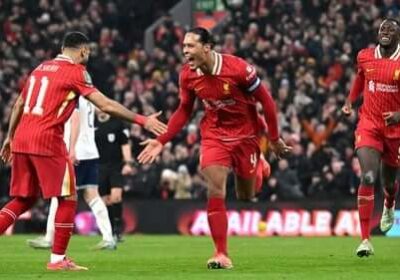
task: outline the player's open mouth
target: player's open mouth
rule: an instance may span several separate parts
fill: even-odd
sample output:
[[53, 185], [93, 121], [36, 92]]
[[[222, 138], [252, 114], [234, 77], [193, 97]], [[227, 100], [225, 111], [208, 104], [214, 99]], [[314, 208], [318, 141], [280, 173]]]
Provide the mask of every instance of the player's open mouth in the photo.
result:
[[381, 39], [381, 41], [385, 43], [390, 42], [390, 37], [386, 36], [382, 36]]
[[193, 66], [194, 64], [195, 59], [192, 57], [186, 57], [186, 60], [190, 66]]

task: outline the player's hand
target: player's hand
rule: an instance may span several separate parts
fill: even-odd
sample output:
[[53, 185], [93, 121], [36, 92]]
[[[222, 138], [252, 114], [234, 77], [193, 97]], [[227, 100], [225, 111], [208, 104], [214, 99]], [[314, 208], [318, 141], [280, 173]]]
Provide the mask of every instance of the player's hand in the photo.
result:
[[134, 174], [134, 170], [132, 166], [130, 165], [132, 164], [127, 163], [126, 162], [123, 166], [121, 173], [123, 176], [132, 175]]
[[283, 140], [284, 139], [279, 138], [279, 139], [275, 141], [271, 141], [270, 144], [271, 149], [278, 159], [279, 159], [283, 156], [287, 155], [287, 154], [291, 153], [292, 149], [292, 147], [287, 145], [286, 144]]
[[159, 112], [149, 115], [146, 120], [144, 126], [144, 128], [148, 130], [158, 136], [166, 132], [167, 130], [167, 125], [161, 122], [156, 118], [162, 114], [162, 113], [160, 110]]
[[79, 165], [79, 161], [76, 156], [76, 153], [74, 149], [71, 149], [70, 153], [69, 151], [69, 158], [72, 164], [75, 165]]
[[347, 100], [346, 100], [344, 105], [343, 106], [341, 110], [344, 114], [344, 115], [349, 116], [351, 115], [353, 111], [351, 102]]
[[9, 163], [10, 162], [12, 158], [11, 147], [11, 139], [8, 137], [7, 137], [4, 142], [0, 152], [1, 158], [5, 163]]
[[153, 162], [161, 152], [163, 148], [163, 146], [158, 140], [154, 139], [149, 139], [140, 143], [140, 145], [146, 146], [143, 150], [139, 155], [138, 158], [138, 162], [142, 164], [149, 164]]
[[400, 112], [385, 112], [381, 114], [385, 122], [386, 127], [387, 126], [396, 124], [400, 123]]

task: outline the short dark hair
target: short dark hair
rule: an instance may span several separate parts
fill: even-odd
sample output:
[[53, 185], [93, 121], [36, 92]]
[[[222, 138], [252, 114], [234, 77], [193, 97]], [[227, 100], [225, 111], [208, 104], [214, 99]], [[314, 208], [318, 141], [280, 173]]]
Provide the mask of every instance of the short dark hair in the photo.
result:
[[90, 43], [89, 39], [86, 35], [82, 33], [77, 31], [72, 31], [74, 32], [69, 32], [64, 36], [62, 46], [64, 48], [77, 48], [81, 46], [81, 45], [88, 44]]
[[186, 33], [193, 33], [199, 35], [200, 39], [198, 40], [203, 44], [210, 44], [212, 48], [214, 45], [214, 41], [212, 36], [210, 32], [206, 29], [202, 27], [196, 27], [191, 29]]
[[399, 20], [396, 19], [391, 17], [387, 17], [389, 18], [385, 18], [383, 21], [383, 22], [386, 21], [390, 21], [394, 23], [399, 27], [400, 27], [400, 23]]

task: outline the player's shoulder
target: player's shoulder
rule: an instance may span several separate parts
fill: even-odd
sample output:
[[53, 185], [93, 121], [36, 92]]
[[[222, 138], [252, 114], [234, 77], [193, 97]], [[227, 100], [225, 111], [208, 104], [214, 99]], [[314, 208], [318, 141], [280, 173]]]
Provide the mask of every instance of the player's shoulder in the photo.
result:
[[238, 56], [233, 55], [229, 54], [222, 54], [223, 64], [233, 67], [241, 67], [246, 66], [249, 64], [244, 59]]
[[255, 72], [255, 68], [248, 62], [244, 59], [240, 57], [228, 54], [224, 54], [222, 55], [223, 63], [223, 71], [224, 73], [235, 74], [243, 75], [244, 73], [248, 73]]
[[191, 67], [187, 64], [184, 64], [181, 69], [179, 79], [180, 86], [187, 86], [190, 80], [196, 77], [197, 77], [197, 72], [189, 68]]
[[372, 47], [368, 47], [360, 50], [357, 55], [357, 62], [361, 63], [366, 60], [374, 59], [375, 55], [376, 48]]

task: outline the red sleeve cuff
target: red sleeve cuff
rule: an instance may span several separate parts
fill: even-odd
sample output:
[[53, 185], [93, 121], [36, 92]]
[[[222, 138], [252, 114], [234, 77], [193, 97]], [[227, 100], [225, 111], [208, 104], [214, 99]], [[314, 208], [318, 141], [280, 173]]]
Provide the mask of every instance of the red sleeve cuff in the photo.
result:
[[148, 118], [144, 116], [139, 114], [135, 114], [134, 118], [133, 119], [133, 123], [136, 123], [142, 126], [144, 126], [145, 123], [147, 119]]

